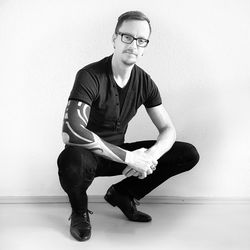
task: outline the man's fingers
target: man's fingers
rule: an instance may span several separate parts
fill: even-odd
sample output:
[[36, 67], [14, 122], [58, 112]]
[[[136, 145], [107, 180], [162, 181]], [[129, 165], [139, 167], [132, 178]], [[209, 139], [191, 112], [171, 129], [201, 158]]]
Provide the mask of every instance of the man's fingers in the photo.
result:
[[158, 161], [156, 160], [152, 160], [152, 164], [155, 166], [159, 165], [158, 164]]
[[132, 168], [128, 166], [123, 170], [122, 174], [126, 176], [127, 177], [133, 176], [137, 177], [141, 174], [139, 172]]
[[147, 171], [147, 175], [148, 175], [153, 173], [153, 171], [150, 167]]
[[134, 177], [138, 177], [140, 174], [137, 170], [133, 175]]
[[126, 173], [126, 177], [128, 177], [132, 176], [137, 172], [133, 169], [131, 169]]
[[156, 167], [152, 165], [151, 168], [152, 171], [155, 171], [156, 169]]
[[147, 177], [147, 173], [145, 172], [141, 173], [138, 177], [139, 179], [143, 179]]
[[132, 168], [128, 166], [123, 170], [122, 174], [125, 175], [132, 169]]

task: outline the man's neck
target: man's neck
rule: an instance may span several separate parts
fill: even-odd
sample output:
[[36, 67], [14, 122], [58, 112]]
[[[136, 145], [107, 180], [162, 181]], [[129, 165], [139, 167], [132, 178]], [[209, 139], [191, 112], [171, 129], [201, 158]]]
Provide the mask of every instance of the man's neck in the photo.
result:
[[134, 66], [135, 65], [126, 65], [123, 63], [119, 61], [113, 56], [112, 59], [112, 63], [111, 61], [113, 76], [117, 84], [122, 88], [126, 85], [130, 77], [131, 72]]

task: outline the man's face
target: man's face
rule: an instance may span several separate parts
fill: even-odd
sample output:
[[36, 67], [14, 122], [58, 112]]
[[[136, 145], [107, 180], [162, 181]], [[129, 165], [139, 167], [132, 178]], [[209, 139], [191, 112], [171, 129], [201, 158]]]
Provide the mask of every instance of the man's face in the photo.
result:
[[[129, 44], [122, 42], [121, 38], [121, 34], [114, 34], [113, 37], [113, 42], [115, 50], [114, 51], [114, 55], [124, 64], [128, 66], [130, 66], [136, 63], [138, 59], [142, 56], [145, 48], [137, 46], [137, 41], [135, 40], [130, 44]], [[149, 39], [150, 33], [149, 25], [146, 21], [134, 20], [130, 20], [128, 21], [124, 21], [119, 30], [120, 33], [130, 35], [134, 37], [134, 38], [138, 38]]]

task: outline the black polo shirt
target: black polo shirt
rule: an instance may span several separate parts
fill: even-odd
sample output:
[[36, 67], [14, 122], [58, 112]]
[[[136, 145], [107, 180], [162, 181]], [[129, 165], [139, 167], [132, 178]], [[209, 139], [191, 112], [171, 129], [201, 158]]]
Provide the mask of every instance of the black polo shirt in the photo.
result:
[[87, 104], [91, 107], [87, 128], [99, 136], [106, 141], [116, 145], [124, 143], [125, 134], [129, 122], [136, 113], [138, 108], [143, 104], [147, 108], [153, 107], [161, 104], [162, 103], [159, 91], [156, 85], [148, 74], [135, 64], [132, 70], [130, 78], [125, 88], [126, 88], [125, 96], [123, 96], [124, 102], [121, 108], [120, 103], [118, 87], [113, 77], [111, 63], [112, 55], [97, 62], [88, 65], [78, 71], [73, 88], [68, 99], [81, 101]]

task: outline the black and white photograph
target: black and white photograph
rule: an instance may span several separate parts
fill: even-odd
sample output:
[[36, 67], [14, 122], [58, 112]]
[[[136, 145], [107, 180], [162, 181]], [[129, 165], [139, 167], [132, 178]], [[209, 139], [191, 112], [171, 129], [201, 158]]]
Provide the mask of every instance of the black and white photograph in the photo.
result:
[[250, 119], [249, 115], [250, 99], [250, 0], [161, 0], [151, 1], [91, 0], [0, 0], [0, 102], [1, 107], [0, 168], [0, 250], [76, 250], [80, 249], [101, 250], [250, 250]]

